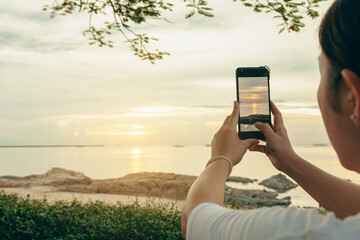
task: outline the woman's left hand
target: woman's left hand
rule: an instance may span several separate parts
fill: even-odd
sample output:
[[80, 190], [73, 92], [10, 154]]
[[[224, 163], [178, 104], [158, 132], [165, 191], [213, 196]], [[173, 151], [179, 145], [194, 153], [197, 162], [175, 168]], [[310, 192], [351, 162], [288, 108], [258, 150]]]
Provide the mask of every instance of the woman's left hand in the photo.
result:
[[212, 157], [218, 156], [220, 155], [228, 157], [232, 162], [234, 166], [239, 163], [242, 159], [248, 148], [259, 143], [259, 141], [254, 139], [240, 140], [236, 128], [239, 118], [239, 104], [236, 100], [234, 103], [233, 111], [231, 115], [227, 116], [222, 126], [216, 134], [215, 134], [211, 144], [212, 148]]

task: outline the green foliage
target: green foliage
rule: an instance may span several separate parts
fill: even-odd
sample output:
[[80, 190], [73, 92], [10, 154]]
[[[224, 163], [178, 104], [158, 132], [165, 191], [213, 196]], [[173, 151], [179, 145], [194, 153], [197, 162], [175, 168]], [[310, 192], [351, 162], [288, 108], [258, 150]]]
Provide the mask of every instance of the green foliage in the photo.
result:
[[319, 204], [318, 211], [319, 214], [323, 215], [327, 215], [328, 213], [328, 212], [324, 207]]
[[243, 5], [247, 7], [253, 8], [253, 11], [256, 12], [275, 13], [274, 18], [281, 19], [281, 23], [278, 25], [280, 28], [279, 33], [281, 33], [285, 30], [298, 32], [305, 27], [303, 20], [304, 16], [307, 15], [313, 19], [319, 17], [319, 12], [315, 9], [319, 7], [319, 3], [328, 0], [232, 0], [235, 2], [243, 2]]
[[[142, 60], [148, 60], [153, 64], [170, 53], [156, 49], [147, 49], [151, 41], [157, 41], [159, 40], [144, 33], [138, 33], [133, 31], [133, 27], [137, 25], [147, 23], [151, 19], [169, 21], [162, 17], [164, 12], [171, 12], [173, 7], [172, 3], [161, 0], [53, 0], [52, 4], [43, 6], [43, 11], [49, 11], [52, 18], [58, 15], [63, 16], [77, 12], [83, 12], [89, 15], [89, 21], [88, 28], [82, 32], [84, 36], [89, 36], [89, 45], [96, 45], [100, 47], [107, 46], [112, 48], [114, 45], [113, 41], [108, 40], [109, 35], [116, 31], [122, 34], [131, 51]], [[252, 8], [256, 12], [275, 13], [274, 18], [281, 19], [279, 34], [285, 30], [298, 32], [305, 27], [303, 19], [306, 14], [312, 19], [317, 18], [320, 14], [315, 10], [319, 7], [319, 3], [328, 0], [232, 0], [235, 2], [242, 2], [244, 6]], [[212, 8], [208, 7], [208, 2], [205, 0], [182, 0], [191, 11], [184, 18], [190, 18], [196, 13], [208, 17], [213, 17]], [[101, 27], [95, 27], [93, 23], [93, 17], [98, 14], [107, 15], [109, 12], [112, 20], [104, 22]]]
[[[125, 39], [125, 42], [129, 44], [130, 49], [137, 56], [143, 60], [148, 60], [154, 64], [156, 60], [161, 60], [166, 55], [171, 55], [167, 52], [161, 51], [157, 49], [149, 50], [147, 45], [152, 41], [159, 41], [156, 38], [147, 36], [147, 34], [133, 32], [133, 26], [146, 23], [150, 19], [162, 20], [169, 21], [162, 17], [164, 11], [172, 11], [173, 4], [162, 0], [59, 0], [53, 0], [52, 5], [45, 5], [42, 11], [49, 11], [52, 18], [58, 15], [63, 16], [77, 12], [84, 12], [89, 15], [89, 22], [88, 29], [82, 32], [84, 36], [89, 35], [89, 44], [92, 45], [114, 47], [113, 41], [107, 40], [107, 38], [113, 31], [117, 31], [121, 33]], [[183, 0], [187, 4], [186, 6], [193, 9], [190, 13], [186, 15], [186, 19], [192, 16], [196, 13], [212, 18], [211, 9], [207, 5], [206, 0]], [[104, 22], [102, 27], [95, 27], [93, 23], [93, 17], [97, 14], [107, 15], [107, 13], [111, 13], [112, 17], [110, 22], [108, 21]]]
[[196, 12], [201, 15], [203, 15], [207, 17], [213, 17], [215, 16], [211, 13], [212, 9], [212, 8], [207, 7], [207, 2], [204, 0], [198, 0], [196, 3], [196, 0], [184, 0], [184, 2], [190, 2], [185, 6], [194, 9], [188, 14], [187, 14], [185, 18], [189, 18], [193, 16]]
[[329, 213], [324, 207], [319, 204], [319, 207], [314, 207], [306, 206], [300, 207], [302, 206], [295, 206], [299, 209], [316, 209], [318, 213], [318, 214], [323, 215], [327, 215]]
[[182, 239], [180, 223], [181, 219], [181, 213], [173, 205], [156, 203], [152, 200], [148, 200], [145, 205], [140, 205], [137, 201], [125, 205], [119, 202], [115, 205], [110, 205], [99, 201], [86, 203], [81, 203], [75, 199], [71, 202], [60, 201], [50, 204], [45, 198], [42, 200], [32, 200], [29, 198], [22, 198], [15, 195], [9, 195], [2, 193], [0, 195], [0, 239]]

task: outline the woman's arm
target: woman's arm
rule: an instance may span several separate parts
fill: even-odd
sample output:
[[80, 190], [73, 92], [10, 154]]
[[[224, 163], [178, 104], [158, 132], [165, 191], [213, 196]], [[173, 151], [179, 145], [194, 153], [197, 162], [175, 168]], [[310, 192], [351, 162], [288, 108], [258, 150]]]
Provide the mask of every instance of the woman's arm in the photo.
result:
[[[225, 183], [229, 172], [230, 164], [224, 159], [219, 159], [209, 164], [192, 185], [189, 191], [183, 210], [181, 224], [183, 237], [186, 237], [186, 230], [187, 220], [192, 210], [198, 205], [202, 203], [214, 203], [219, 205], [223, 205]], [[212, 150], [211, 157], [220, 156], [227, 156], [232, 162], [233, 166], [239, 163], [246, 152], [248, 148], [258, 143], [259, 141], [252, 139], [243, 141], [239, 139], [236, 129], [236, 127], [239, 117], [239, 107], [238, 102], [234, 102], [234, 106], [232, 114], [226, 118], [220, 130], [216, 133], [212, 142]]]
[[360, 212], [360, 187], [327, 173], [298, 156], [292, 148], [286, 131], [280, 111], [277, 108], [273, 102], [272, 105], [272, 110], [274, 117], [274, 125], [272, 130], [268, 124], [256, 123], [256, 127], [260, 129], [266, 137], [266, 146], [258, 145], [250, 148], [251, 151], [257, 151], [265, 153], [276, 168], [291, 177], [321, 205], [329, 211], [333, 211], [337, 217], [343, 219], [349, 216], [354, 215]]
[[329, 211], [334, 212], [337, 218], [343, 219], [349, 216], [354, 215], [360, 212], [360, 187], [357, 185], [334, 176], [326, 172], [299, 157], [297, 159], [291, 160], [292, 165], [285, 169], [285, 173], [293, 179], [307, 192], [322, 206]]
[[201, 174], [192, 185], [190, 189], [183, 209], [181, 222], [182, 234], [186, 239], [186, 230], [187, 220], [192, 210], [198, 205], [205, 202], [219, 204], [217, 205], [222, 205], [224, 200], [224, 191], [226, 179], [228, 175], [229, 171], [229, 163], [225, 160], [217, 160], [209, 165]]

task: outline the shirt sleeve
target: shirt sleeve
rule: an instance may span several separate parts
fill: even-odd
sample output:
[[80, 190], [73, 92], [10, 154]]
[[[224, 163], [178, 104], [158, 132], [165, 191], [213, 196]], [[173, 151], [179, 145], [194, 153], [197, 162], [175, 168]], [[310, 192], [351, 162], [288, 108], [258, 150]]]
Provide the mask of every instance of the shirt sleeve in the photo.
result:
[[349, 217], [342, 221], [335, 218], [334, 213], [329, 213], [325, 216], [318, 214], [316, 209], [299, 210], [296, 206], [287, 208], [279, 207], [264, 208], [244, 211], [238, 210], [227, 209], [216, 204], [208, 203], [202, 203], [192, 210], [187, 223], [187, 240], [197, 239], [222, 240], [230, 239], [275, 240], [281, 240], [286, 239], [293, 240], [304, 239], [329, 240], [336, 239], [347, 240], [360, 239], [360, 215]]

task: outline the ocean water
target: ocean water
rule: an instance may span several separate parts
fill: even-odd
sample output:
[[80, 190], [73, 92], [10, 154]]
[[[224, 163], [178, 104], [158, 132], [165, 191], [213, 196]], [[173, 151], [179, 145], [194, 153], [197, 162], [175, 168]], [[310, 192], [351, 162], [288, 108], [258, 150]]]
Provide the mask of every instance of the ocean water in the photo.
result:
[[[40, 174], [44, 173], [53, 167], [59, 167], [82, 172], [89, 177], [93, 179], [100, 179], [121, 177], [127, 174], [137, 172], [170, 172], [180, 174], [199, 175], [204, 168], [210, 156], [210, 147], [202, 146], [106, 146], [102, 147], [34, 147], [12, 148], [0, 148], [0, 176], [7, 175], [24, 176], [34, 174]], [[341, 178], [348, 179], [355, 183], [360, 184], [360, 174], [349, 171], [343, 168], [339, 162], [335, 153], [331, 146], [293, 146], [298, 154], [320, 168], [328, 172]], [[232, 176], [239, 176], [262, 180], [279, 173], [271, 164], [265, 155], [255, 152], [248, 152], [244, 157], [240, 164], [233, 168]], [[293, 205], [300, 206], [319, 206], [302, 188], [298, 187], [280, 195], [280, 197], [291, 196]], [[231, 186], [240, 188], [255, 189], [264, 189], [264, 187], [254, 183], [250, 184], [232, 183], [227, 183]]]

